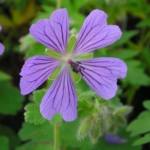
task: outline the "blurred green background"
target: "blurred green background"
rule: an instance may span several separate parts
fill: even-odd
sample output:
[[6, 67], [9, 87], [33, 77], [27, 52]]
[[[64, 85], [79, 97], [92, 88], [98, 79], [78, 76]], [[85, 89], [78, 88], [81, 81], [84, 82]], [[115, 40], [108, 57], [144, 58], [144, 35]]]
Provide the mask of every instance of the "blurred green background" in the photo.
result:
[[[5, 53], [0, 58], [0, 150], [101, 150], [149, 150], [150, 148], [150, 61], [150, 0], [0, 0], [0, 25], [4, 28], [0, 34], [0, 41], [4, 43], [5, 47]], [[39, 112], [39, 104], [45, 91], [45, 87], [40, 88], [39, 90], [28, 96], [24, 97], [20, 96], [19, 83], [19, 72], [26, 58], [36, 55], [44, 53], [44, 46], [35, 42], [33, 38], [28, 34], [30, 25], [34, 22], [41, 18], [45, 18], [49, 16], [54, 9], [62, 7], [67, 8], [70, 17], [71, 31], [77, 33], [82, 25], [85, 17], [94, 9], [101, 9], [108, 13], [108, 23], [119, 25], [123, 32], [122, 38], [113, 45], [93, 53], [95, 57], [110, 56], [121, 58], [128, 64], [128, 76], [121, 82], [119, 82], [120, 87], [116, 97], [110, 102], [105, 102], [97, 97], [81, 82], [77, 84], [79, 91], [79, 103], [78, 108], [79, 116], [77, 120], [71, 123], [64, 123], [58, 115], [50, 123], [42, 118]], [[125, 138], [128, 142], [121, 144], [112, 144], [104, 140], [104, 135], [112, 132]], [[109, 114], [104, 113], [105, 107]], [[55, 146], [55, 139], [59, 147]], [[106, 125], [109, 128], [105, 129]]]

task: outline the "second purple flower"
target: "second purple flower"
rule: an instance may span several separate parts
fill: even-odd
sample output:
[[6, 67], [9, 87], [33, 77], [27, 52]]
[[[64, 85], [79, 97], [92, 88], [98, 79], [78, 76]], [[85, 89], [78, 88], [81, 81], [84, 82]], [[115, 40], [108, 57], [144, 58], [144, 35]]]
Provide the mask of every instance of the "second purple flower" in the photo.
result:
[[77, 60], [77, 57], [82, 54], [88, 53], [100, 48], [103, 48], [113, 43], [118, 40], [121, 36], [121, 32], [119, 27], [115, 25], [107, 25], [107, 14], [100, 10], [94, 10], [87, 16], [79, 33], [77, 39], [74, 49], [72, 53], [66, 52], [69, 35], [69, 20], [68, 15], [66, 9], [59, 9], [54, 11], [51, 16], [47, 19], [43, 19], [32, 25], [30, 29], [30, 34], [40, 43], [44, 45], [48, 48], [53, 50], [61, 54], [60, 59], [52, 58], [48, 56], [36, 56], [31, 58], [26, 61], [20, 73], [21, 77], [20, 86], [22, 95], [28, 94], [33, 91], [46, 81], [48, 78], [57, 67], [61, 65], [61, 69], [60, 73], [57, 78], [53, 83], [44, 96], [40, 105], [40, 111], [44, 118], [50, 120], [56, 113], [60, 113], [65, 121], [71, 121], [77, 118], [77, 98], [73, 82], [71, 78], [70, 71], [72, 70], [81, 75], [82, 77], [91, 88], [98, 95], [104, 99], [108, 100], [115, 96], [117, 89], [117, 79], [124, 78], [126, 75], [127, 69], [126, 65], [122, 60], [115, 58], [107, 57], [95, 58], [87, 60]]

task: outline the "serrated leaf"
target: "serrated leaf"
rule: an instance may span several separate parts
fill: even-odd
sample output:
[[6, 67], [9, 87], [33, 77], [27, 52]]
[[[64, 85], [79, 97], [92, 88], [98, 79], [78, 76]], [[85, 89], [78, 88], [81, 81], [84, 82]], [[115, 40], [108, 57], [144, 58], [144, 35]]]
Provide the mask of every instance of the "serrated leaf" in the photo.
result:
[[51, 124], [47, 122], [41, 125], [35, 125], [27, 123], [24, 123], [22, 128], [19, 132], [19, 136], [23, 141], [30, 140], [34, 141], [49, 140], [49, 141], [52, 140], [53, 134], [53, 130], [52, 130], [53, 128]]
[[28, 104], [25, 108], [26, 111], [24, 115], [25, 117], [25, 121], [32, 124], [39, 125], [45, 123], [46, 121], [42, 116], [40, 113], [39, 109], [39, 105], [35, 104]]
[[45, 90], [38, 90], [34, 92], [33, 91], [32, 102], [30, 102], [30, 103], [26, 105], [25, 110], [24, 117], [25, 115], [25, 121], [32, 124], [36, 125], [40, 125], [46, 122], [46, 119], [42, 117], [41, 113], [40, 112], [40, 103], [45, 92]]
[[51, 123], [47, 122], [41, 125], [35, 125], [27, 123], [24, 123], [22, 128], [19, 132], [19, 137], [20, 137], [22, 141], [30, 141], [28, 142], [24, 144], [23, 144], [16, 149], [19, 150], [48, 150], [52, 148], [53, 136], [53, 127]]
[[36, 104], [40, 104], [41, 101], [46, 91], [45, 89], [41, 89], [43, 90], [38, 90], [33, 92], [33, 96], [32, 99]]

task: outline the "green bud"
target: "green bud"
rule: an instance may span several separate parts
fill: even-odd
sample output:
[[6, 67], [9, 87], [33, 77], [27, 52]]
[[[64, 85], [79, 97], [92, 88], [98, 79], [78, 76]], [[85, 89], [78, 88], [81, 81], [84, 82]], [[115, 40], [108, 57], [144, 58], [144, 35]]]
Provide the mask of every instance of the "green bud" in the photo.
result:
[[98, 140], [103, 134], [102, 128], [101, 124], [102, 126], [101, 122], [101, 118], [97, 118], [99, 117], [95, 115], [95, 117], [93, 119], [92, 125], [89, 133], [89, 137], [92, 143], [95, 144]]
[[115, 110], [113, 113], [114, 116], [125, 116], [129, 114], [132, 110], [132, 107], [130, 106], [121, 106], [116, 109]]
[[83, 119], [82, 119], [79, 126], [77, 133], [77, 139], [81, 140], [87, 137], [92, 126], [91, 118], [92, 119], [91, 117], [87, 117]]

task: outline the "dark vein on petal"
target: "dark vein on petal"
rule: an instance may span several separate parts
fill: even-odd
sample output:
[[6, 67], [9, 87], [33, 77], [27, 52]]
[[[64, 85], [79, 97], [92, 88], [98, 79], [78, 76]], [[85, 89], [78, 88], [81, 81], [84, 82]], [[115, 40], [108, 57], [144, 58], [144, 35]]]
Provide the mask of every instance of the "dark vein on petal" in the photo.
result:
[[54, 47], [55, 50], [59, 52], [59, 48], [57, 44], [58, 43], [54, 43], [56, 42], [50, 38], [47, 34], [45, 30], [44, 31], [44, 35], [48, 38], [50, 42], [52, 42], [53, 45], [51, 46]]
[[[41, 72], [47, 69], [49, 69], [49, 70], [54, 68], [58, 65], [51, 67], [53, 66], [51, 66], [47, 68], [45, 67], [47, 66], [43, 66], [43, 67], [39, 69], [37, 68], [38, 69], [32, 72], [29, 72], [29, 73], [22, 76], [29, 76], [36, 73], [41, 71]], [[36, 68], [35, 67], [35, 69], [36, 69]], [[31, 71], [32, 71], [32, 70], [31, 69]]]
[[87, 72], [86, 73], [83, 69], [82, 71], [83, 71], [85, 76], [84, 77], [86, 78], [88, 76], [91, 78], [97, 83], [101, 85], [103, 85], [107, 87], [107, 88], [111, 88], [107, 85], [102, 83], [97, 80]]
[[59, 44], [60, 48], [59, 49], [60, 51], [63, 50], [65, 49], [63, 48], [61, 42], [59, 40], [59, 38], [58, 38], [54, 28], [53, 27], [51, 23], [50, 24], [51, 28], [53, 33], [55, 36]]
[[[92, 27], [91, 30], [87, 34], [83, 42], [80, 44], [79, 49], [82, 49], [88, 43], [97, 35], [102, 31], [103, 28], [101, 26], [100, 31], [95, 33], [91, 38], [88, 39], [88, 41], [87, 38], [91, 31], [92, 32], [93, 29], [100, 25], [96, 25]], [[86, 40], [87, 40], [87, 41]]]
[[[82, 49], [80, 50], [87, 51], [91, 49], [95, 49], [99, 47], [99, 45], [94, 47], [93, 46], [100, 43], [100, 42], [104, 41], [107, 36], [107, 35], [106, 33], [105, 37], [104, 37], [98, 41], [95, 42], [90, 44], [84, 45], [80, 48]], [[84, 46], [85, 46], [85, 47], [84, 48]]]

